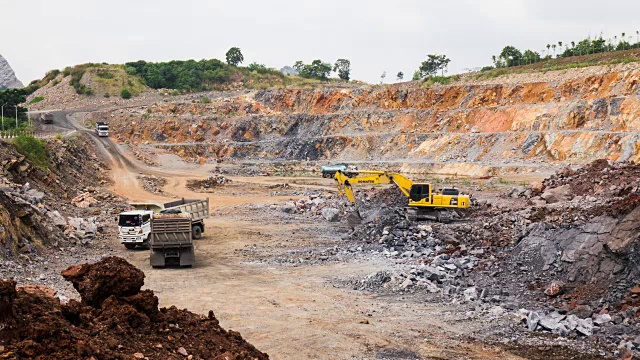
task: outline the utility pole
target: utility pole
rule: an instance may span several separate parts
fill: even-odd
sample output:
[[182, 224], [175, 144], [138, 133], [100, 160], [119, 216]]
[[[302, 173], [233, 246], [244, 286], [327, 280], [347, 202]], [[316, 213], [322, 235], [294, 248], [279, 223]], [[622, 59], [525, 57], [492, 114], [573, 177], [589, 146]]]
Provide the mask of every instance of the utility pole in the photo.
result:
[[16, 126], [16, 130], [18, 130], [18, 106], [16, 103], [15, 108], [15, 114]]
[[0, 117], [2, 120], [2, 131], [4, 131], [4, 116], [3, 109], [6, 104], [3, 104], [1, 107], [0, 113]]

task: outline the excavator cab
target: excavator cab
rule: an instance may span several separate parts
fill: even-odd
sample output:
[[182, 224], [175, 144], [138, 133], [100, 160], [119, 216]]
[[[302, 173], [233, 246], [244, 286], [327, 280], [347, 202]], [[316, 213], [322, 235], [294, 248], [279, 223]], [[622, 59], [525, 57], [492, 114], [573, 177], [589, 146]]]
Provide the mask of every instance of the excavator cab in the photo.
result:
[[410, 189], [410, 197], [411, 201], [416, 201], [414, 202], [420, 201], [427, 198], [427, 202], [432, 202], [430, 201], [431, 195], [431, 185], [429, 184], [413, 184]]

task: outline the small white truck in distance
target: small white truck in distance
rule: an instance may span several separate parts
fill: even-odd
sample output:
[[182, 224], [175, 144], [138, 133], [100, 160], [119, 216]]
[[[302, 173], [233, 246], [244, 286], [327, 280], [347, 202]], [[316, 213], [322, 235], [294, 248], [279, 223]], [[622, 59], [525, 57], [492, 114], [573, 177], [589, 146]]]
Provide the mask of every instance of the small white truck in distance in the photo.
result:
[[109, 129], [108, 125], [103, 122], [97, 122], [95, 128], [96, 134], [100, 137], [108, 137], [109, 135]]
[[195, 200], [182, 199], [160, 205], [154, 204], [140, 204], [134, 205], [140, 209], [127, 211], [120, 213], [118, 217], [118, 226], [119, 240], [128, 249], [132, 249], [139, 245], [148, 248], [150, 247], [150, 237], [152, 230], [151, 222], [155, 213], [166, 214], [185, 214], [190, 219], [191, 225], [191, 235], [193, 239], [200, 239], [205, 229], [204, 224], [204, 219], [209, 218], [209, 199]]

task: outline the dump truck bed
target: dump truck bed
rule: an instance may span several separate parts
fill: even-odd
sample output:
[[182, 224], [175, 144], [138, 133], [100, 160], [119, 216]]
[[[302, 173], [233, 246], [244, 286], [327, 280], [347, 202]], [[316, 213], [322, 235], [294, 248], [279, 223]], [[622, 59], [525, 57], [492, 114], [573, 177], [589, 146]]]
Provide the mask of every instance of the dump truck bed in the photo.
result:
[[207, 197], [206, 199], [196, 200], [183, 199], [167, 203], [164, 204], [164, 208], [163, 212], [172, 211], [180, 212], [181, 213], [190, 214], [192, 222], [197, 222], [209, 218], [209, 200]]
[[152, 267], [163, 267], [168, 264], [174, 263], [184, 267], [189, 267], [193, 265], [195, 260], [192, 238], [192, 221], [189, 214], [182, 213], [180, 214], [154, 214], [151, 223], [150, 244], [151, 248], [150, 263]]
[[150, 243], [152, 248], [160, 248], [172, 246], [189, 246], [192, 244], [191, 231], [192, 231], [191, 220], [188, 214], [155, 214], [151, 222], [151, 226]]

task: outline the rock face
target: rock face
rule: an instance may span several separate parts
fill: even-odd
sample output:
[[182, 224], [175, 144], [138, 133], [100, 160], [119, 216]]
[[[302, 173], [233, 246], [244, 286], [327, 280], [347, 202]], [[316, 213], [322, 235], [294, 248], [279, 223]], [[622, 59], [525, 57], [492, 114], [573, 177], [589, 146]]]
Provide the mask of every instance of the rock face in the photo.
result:
[[5, 88], [5, 89], [16, 88], [21, 88], [25, 86], [16, 78], [15, 73], [11, 67], [6, 59], [0, 54], [0, 89]]
[[347, 161], [371, 159], [384, 162], [395, 170], [426, 171], [475, 175], [493, 175], [497, 173], [526, 172], [539, 167], [560, 166], [569, 162], [587, 162], [600, 158], [616, 161], [640, 160], [638, 149], [640, 122], [640, 68], [636, 63], [609, 67], [602, 66], [532, 74], [520, 74], [483, 81], [468, 77], [446, 86], [425, 87], [415, 83], [373, 87], [266, 90], [234, 97], [215, 99], [208, 103], [156, 103], [145, 109], [120, 110], [94, 114], [96, 121], [110, 121], [113, 131], [122, 141], [137, 144], [146, 142], [157, 143], [183, 157], [195, 160], [199, 158], [222, 159], [309, 160], [324, 161], [336, 159]]

